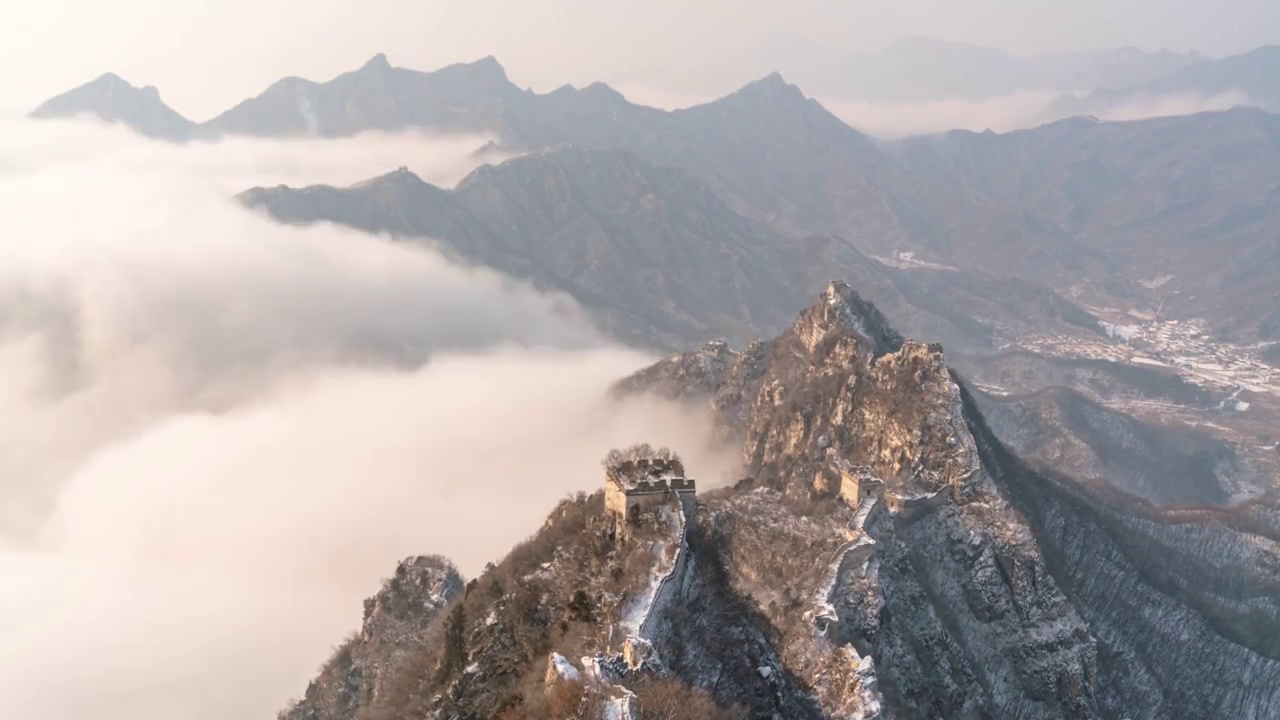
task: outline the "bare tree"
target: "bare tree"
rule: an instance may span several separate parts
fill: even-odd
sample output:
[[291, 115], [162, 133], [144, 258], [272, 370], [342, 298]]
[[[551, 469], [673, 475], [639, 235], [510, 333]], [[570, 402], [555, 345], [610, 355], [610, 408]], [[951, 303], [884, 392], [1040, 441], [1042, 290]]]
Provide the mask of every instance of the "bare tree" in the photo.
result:
[[691, 687], [675, 679], [655, 678], [644, 681], [642, 686], [636, 688], [640, 720], [733, 720], [737, 715], [717, 705], [709, 693]]
[[655, 448], [647, 443], [639, 443], [623, 449], [613, 449], [608, 452], [602, 461], [602, 465], [607, 469], [616, 469], [624, 464], [641, 460], [655, 460], [674, 465], [682, 474], [683, 470], [683, 464], [677, 453], [667, 447]]

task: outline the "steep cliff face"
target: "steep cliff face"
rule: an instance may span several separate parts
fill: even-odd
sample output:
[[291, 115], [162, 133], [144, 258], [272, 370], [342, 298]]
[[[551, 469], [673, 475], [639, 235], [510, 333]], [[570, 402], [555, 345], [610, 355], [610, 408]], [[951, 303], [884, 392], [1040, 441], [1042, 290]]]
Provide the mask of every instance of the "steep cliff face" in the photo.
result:
[[1274, 504], [1260, 502], [1229, 508], [1157, 509], [1102, 485], [1084, 486], [1071, 479], [1033, 471], [997, 445], [978, 415], [973, 426], [990, 464], [1035, 529], [1044, 560], [1075, 607], [1086, 620], [1098, 646], [1099, 671], [1096, 698], [1103, 715], [1139, 718], [1268, 718], [1280, 716], [1280, 514]]
[[[791, 503], [777, 491], [761, 488], [721, 504], [722, 541], [736, 589], [754, 600], [780, 634], [779, 645], [790, 669], [809, 685], [827, 717], [874, 717], [871, 707], [880, 706], [886, 717], [1100, 717], [1090, 695], [1097, 676], [1096, 649], [1086, 625], [1052, 579], [1032, 537], [1015, 512], [992, 501], [892, 512], [880, 506], [868, 517], [867, 534], [859, 538], [849, 510], [830, 507], [819, 511]], [[816, 611], [827, 591], [826, 576], [835, 579], [829, 596], [837, 621], [819, 626]], [[852, 549], [836, 564], [836, 549], [852, 535]]]

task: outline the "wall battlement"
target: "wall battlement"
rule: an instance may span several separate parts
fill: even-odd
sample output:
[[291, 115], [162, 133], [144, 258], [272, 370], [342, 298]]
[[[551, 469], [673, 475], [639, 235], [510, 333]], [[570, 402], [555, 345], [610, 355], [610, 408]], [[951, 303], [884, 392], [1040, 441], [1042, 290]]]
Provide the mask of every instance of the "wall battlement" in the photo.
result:
[[611, 475], [607, 475], [605, 485], [605, 510], [614, 516], [622, 538], [627, 535], [625, 528], [637, 518], [643, 510], [658, 506], [674, 498], [690, 498], [696, 494], [696, 483], [694, 479], [680, 477], [651, 479], [625, 484]]
[[696, 493], [696, 485], [694, 479], [684, 478], [666, 478], [640, 481], [622, 488], [623, 493], [628, 496], [636, 496], [654, 494], [663, 494], [671, 492], [682, 493]]
[[625, 486], [629, 486], [661, 480], [679, 479], [684, 477], [684, 469], [682, 464], [678, 459], [650, 458], [638, 458], [619, 462], [608, 466], [606, 472], [607, 477]]

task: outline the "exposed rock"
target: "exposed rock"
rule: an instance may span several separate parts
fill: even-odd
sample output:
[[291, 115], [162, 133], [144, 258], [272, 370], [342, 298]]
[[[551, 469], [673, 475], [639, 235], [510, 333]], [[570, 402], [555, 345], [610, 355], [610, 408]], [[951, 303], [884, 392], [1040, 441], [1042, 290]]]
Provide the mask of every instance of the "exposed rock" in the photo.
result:
[[386, 682], [403, 671], [402, 664], [426, 644], [429, 630], [440, 612], [463, 593], [463, 580], [450, 562], [437, 556], [418, 556], [401, 562], [379, 592], [365, 601], [363, 622], [360, 632], [348, 638], [309, 686], [304, 697], [280, 716], [284, 720], [346, 720], [354, 717], [359, 710], [377, 703]]
[[739, 354], [717, 346], [666, 360], [618, 384], [616, 393], [647, 391], [673, 399], [709, 401], [724, 436], [745, 440], [743, 459], [748, 475], [781, 488], [788, 494], [804, 494], [813, 487], [812, 478], [838, 460], [871, 467], [879, 476], [899, 478], [900, 490], [910, 493], [932, 492], [968, 478], [978, 463], [959, 411], [959, 391], [943, 363], [940, 346], [904, 342], [877, 309], [842, 282], [832, 282], [818, 302], [803, 312], [786, 333], [767, 343], [752, 345]]

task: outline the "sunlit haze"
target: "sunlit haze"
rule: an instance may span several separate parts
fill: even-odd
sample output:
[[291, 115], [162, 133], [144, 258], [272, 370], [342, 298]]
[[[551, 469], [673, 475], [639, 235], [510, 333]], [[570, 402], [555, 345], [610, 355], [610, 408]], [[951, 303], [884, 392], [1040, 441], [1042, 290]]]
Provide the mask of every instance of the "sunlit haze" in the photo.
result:
[[0, 29], [0, 107], [26, 111], [49, 96], [112, 70], [137, 85], [155, 85], [169, 104], [195, 121], [205, 120], [287, 75], [324, 80], [356, 67], [379, 51], [397, 65], [425, 70], [495, 54], [516, 82], [546, 91], [565, 83], [584, 84], [595, 81], [701, 96], [722, 92], [773, 70], [800, 77], [816, 59], [884, 48], [900, 37], [913, 35], [981, 45], [1023, 55], [1130, 46], [1220, 55], [1238, 53], [1276, 39], [1280, 6], [1270, 0], [1087, 2], [988, 0], [976, 3], [799, 0], [784, 6], [754, 0], [729, 5], [711, 0], [602, 3], [583, 0], [449, 2], [388, 0], [169, 2], [155, 0], [103, 3], [56, 0], [15, 5]]
[[0, 720], [270, 720], [281, 720], [874, 718], [1277, 717], [1280, 702], [1280, 244], [1280, 3], [1276, 0], [646, 0], [40, 0], [8, 4], [0, 26]]

